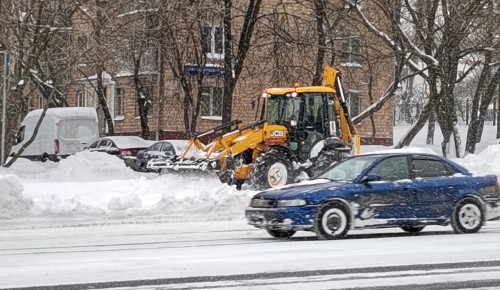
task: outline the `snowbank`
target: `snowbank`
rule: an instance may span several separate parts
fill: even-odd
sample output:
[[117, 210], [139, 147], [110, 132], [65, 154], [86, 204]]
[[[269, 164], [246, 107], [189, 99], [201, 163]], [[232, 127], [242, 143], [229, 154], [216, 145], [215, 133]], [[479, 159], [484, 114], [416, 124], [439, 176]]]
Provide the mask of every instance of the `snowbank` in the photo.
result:
[[55, 181], [97, 181], [138, 178], [140, 175], [131, 169], [126, 167], [123, 160], [115, 156], [106, 153], [100, 152], [82, 151], [60, 161], [57, 167], [52, 169], [49, 174], [48, 179]]
[[25, 216], [29, 211], [33, 205], [32, 200], [24, 198], [22, 194], [23, 190], [23, 186], [18, 178], [14, 175], [0, 175], [0, 217], [1, 219], [18, 217]]
[[461, 159], [452, 159], [456, 162], [460, 164], [473, 172], [495, 174], [500, 178], [500, 145], [490, 145], [484, 150], [478, 154], [468, 154], [465, 158]]
[[[1, 204], [12, 209], [7, 213], [5, 209], [0, 217], [7, 218], [19, 217], [34, 218], [69, 218], [84, 217], [107, 218], [133, 218], [137, 217], [156, 218], [165, 218], [173, 221], [230, 219], [243, 217], [244, 211], [255, 191], [249, 190], [236, 191], [235, 186], [230, 187], [220, 182], [216, 176], [207, 174], [186, 176], [173, 174], [159, 176], [155, 173], [139, 173], [127, 168], [122, 160], [106, 153], [82, 151], [57, 163], [48, 162], [44, 163], [34, 162], [24, 159], [18, 159], [11, 168], [0, 168], [0, 176], [9, 182], [9, 186], [0, 184], [5, 192], [1, 196], [9, 196], [8, 200]], [[24, 201], [23, 196], [29, 198]]]

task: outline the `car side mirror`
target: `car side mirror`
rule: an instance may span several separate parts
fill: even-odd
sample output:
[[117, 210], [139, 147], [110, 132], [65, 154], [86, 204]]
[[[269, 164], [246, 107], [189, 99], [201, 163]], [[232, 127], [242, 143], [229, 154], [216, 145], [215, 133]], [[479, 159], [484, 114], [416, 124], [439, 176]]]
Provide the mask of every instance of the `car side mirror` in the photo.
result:
[[377, 174], [368, 174], [370, 175], [366, 175], [361, 178], [361, 183], [366, 183], [364, 184], [375, 181], [379, 181], [381, 180], [381, 176]]

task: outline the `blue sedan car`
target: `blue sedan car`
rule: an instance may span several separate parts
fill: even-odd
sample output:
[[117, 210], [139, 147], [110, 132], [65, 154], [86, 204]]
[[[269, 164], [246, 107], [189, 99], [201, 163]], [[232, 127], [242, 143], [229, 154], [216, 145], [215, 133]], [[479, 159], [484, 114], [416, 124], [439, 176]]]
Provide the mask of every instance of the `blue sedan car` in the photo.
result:
[[344, 237], [349, 230], [354, 229], [399, 227], [404, 231], [413, 233], [421, 231], [427, 225], [451, 225], [455, 233], [477, 233], [485, 221], [499, 219], [500, 215], [500, 188], [495, 175], [482, 175], [472, 174], [458, 164], [437, 155], [422, 153], [380, 153], [355, 156], [334, 165], [314, 179], [292, 186], [268, 190], [255, 195], [246, 211], [246, 216], [250, 225], [267, 230], [271, 236], [279, 238], [289, 238], [298, 230], [314, 231], [320, 239], [334, 239]]

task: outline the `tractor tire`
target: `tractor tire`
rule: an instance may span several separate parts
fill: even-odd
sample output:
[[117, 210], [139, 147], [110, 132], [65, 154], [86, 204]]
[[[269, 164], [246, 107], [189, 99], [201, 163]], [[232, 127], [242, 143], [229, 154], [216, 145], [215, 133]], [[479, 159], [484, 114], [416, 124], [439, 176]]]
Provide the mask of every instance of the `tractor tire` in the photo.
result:
[[294, 178], [292, 172], [292, 167], [290, 163], [283, 154], [275, 153], [266, 153], [257, 159], [251, 175], [251, 183], [256, 190], [263, 190], [270, 188], [282, 186], [293, 182]]
[[328, 150], [326, 151], [321, 151], [313, 163], [313, 165], [309, 168], [308, 173], [310, 177], [311, 178], [312, 178], [323, 172], [324, 170], [333, 164], [339, 161], [346, 159], [348, 156], [348, 154], [332, 150]]

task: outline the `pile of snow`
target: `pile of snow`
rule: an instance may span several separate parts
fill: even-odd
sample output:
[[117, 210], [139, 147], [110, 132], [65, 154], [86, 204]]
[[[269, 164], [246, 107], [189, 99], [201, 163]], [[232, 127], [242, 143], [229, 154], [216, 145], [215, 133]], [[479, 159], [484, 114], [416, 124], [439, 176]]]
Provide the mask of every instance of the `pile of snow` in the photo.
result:
[[48, 177], [50, 180], [57, 181], [97, 181], [123, 179], [137, 178], [141, 175], [131, 169], [126, 167], [123, 160], [115, 156], [101, 152], [93, 152], [85, 150], [60, 161], [57, 167], [51, 170]]
[[0, 217], [1, 219], [18, 217], [26, 215], [29, 211], [33, 205], [32, 200], [24, 198], [22, 193], [23, 191], [23, 186], [18, 178], [14, 175], [0, 175]]
[[0, 168], [0, 176], [9, 182], [9, 186], [0, 184], [5, 193], [2, 192], [2, 197], [7, 196], [9, 201], [1, 204], [13, 209], [7, 213], [5, 209], [0, 217], [9, 218], [19, 217], [32, 218], [66, 218], [70, 217], [121, 218], [163, 218], [176, 221], [201, 220], [214, 220], [242, 218], [251, 198], [256, 192], [248, 189], [239, 191], [233, 186], [221, 183], [216, 176], [207, 174], [201, 175], [188, 175], [168, 174], [159, 176], [155, 173], [138, 173], [125, 166], [123, 160], [105, 153], [82, 151], [57, 163], [48, 162], [46, 163], [34, 162], [24, 159], [18, 159], [11, 168]]
[[456, 162], [460, 164], [470, 170], [474, 172], [481, 173], [495, 174], [500, 178], [500, 145], [490, 145], [484, 150], [478, 154], [468, 154], [465, 158], [461, 159], [452, 159]]

